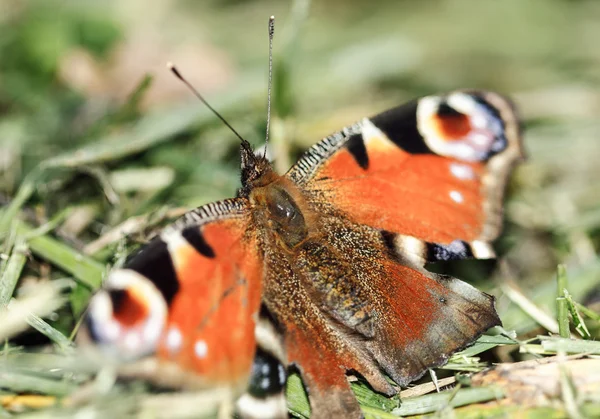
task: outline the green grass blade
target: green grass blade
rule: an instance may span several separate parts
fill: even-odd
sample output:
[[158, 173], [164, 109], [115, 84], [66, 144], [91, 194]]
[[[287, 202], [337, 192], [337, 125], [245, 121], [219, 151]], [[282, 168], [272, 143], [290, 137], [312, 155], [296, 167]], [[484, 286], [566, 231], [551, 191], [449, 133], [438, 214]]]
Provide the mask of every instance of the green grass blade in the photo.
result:
[[64, 281], [50, 281], [52, 282], [40, 283], [35, 286], [35, 290], [30, 290], [25, 296], [12, 300], [7, 309], [0, 312], [0, 342], [28, 329], [27, 319], [28, 314], [34, 314], [43, 317], [52, 313], [63, 305], [64, 299], [61, 294], [68, 283]]
[[452, 390], [434, 394], [430, 394], [414, 398], [402, 400], [401, 406], [393, 411], [394, 414], [400, 416], [406, 416], [436, 412], [448, 406], [453, 407], [463, 406], [468, 404], [477, 403], [500, 399], [504, 397], [503, 393], [500, 389], [488, 387], [474, 388], [459, 389], [456, 393]]
[[28, 201], [35, 191], [35, 187], [41, 175], [41, 171], [36, 170], [27, 175], [21, 184], [17, 193], [5, 210], [0, 213], [0, 238], [6, 235], [11, 227], [11, 224], [18, 213], [23, 206]]
[[550, 337], [540, 336], [541, 344], [542, 348], [546, 351], [556, 353], [563, 352], [571, 354], [591, 354], [596, 355], [600, 354], [600, 341], [593, 341], [575, 340], [563, 338]]
[[7, 306], [13, 294], [22, 271], [26, 262], [26, 255], [28, 251], [28, 246], [23, 240], [18, 239], [13, 248], [7, 263], [0, 277], [0, 309]]
[[6, 389], [10, 391], [19, 393], [23, 392], [30, 393], [37, 393], [58, 396], [65, 396], [73, 392], [76, 388], [76, 384], [68, 381], [52, 379], [39, 376], [21, 373], [4, 371], [0, 371], [0, 383], [2, 383], [2, 388]]
[[574, 301], [574, 303], [577, 309], [586, 316], [591, 319], [597, 322], [600, 322], [600, 314], [590, 309], [584, 305]]
[[310, 418], [310, 407], [308, 397], [302, 383], [300, 376], [297, 374], [292, 374], [288, 377], [286, 389], [286, 396], [289, 410], [295, 417], [302, 418]]
[[54, 328], [40, 317], [33, 314], [29, 314], [26, 319], [27, 323], [32, 327], [47, 337], [59, 347], [62, 351], [68, 350], [73, 348], [73, 343], [59, 331]]
[[584, 339], [591, 339], [592, 337], [590, 332], [585, 324], [576, 304], [572, 297], [565, 288], [564, 294], [568, 309], [575, 329], [580, 335]]
[[93, 291], [101, 285], [103, 275], [105, 271], [105, 267], [101, 264], [53, 238], [48, 235], [35, 236], [30, 237], [36, 231], [32, 227], [21, 221], [16, 221], [16, 229], [19, 234], [29, 236], [28, 243], [30, 250], [39, 257], [60, 268], [71, 275], [77, 280]]
[[557, 297], [556, 301], [557, 307], [557, 316], [559, 335], [564, 338], [569, 338], [570, 336], [569, 320], [568, 315], [568, 305], [565, 296], [565, 291], [567, 288], [567, 280], [566, 269], [564, 265], [558, 265], [557, 272]]

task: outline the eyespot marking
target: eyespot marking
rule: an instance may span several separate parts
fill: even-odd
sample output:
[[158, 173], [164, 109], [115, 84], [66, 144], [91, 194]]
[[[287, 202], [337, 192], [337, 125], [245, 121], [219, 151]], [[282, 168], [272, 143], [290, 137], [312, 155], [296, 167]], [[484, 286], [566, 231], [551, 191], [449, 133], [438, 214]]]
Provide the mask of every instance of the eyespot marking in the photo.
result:
[[114, 289], [107, 291], [112, 302], [113, 316], [119, 323], [127, 327], [131, 327], [144, 321], [149, 314], [150, 308], [143, 291], [133, 286], [131, 286], [125, 289]]
[[468, 243], [461, 240], [453, 240], [450, 244], [444, 245], [445, 244], [429, 243], [427, 245], [427, 260], [432, 261], [446, 261], [467, 259], [474, 256]]
[[125, 334], [124, 344], [127, 349], [132, 352], [136, 351], [140, 348], [142, 341], [141, 337], [137, 331], [132, 331]]
[[167, 316], [167, 308], [166, 303], [161, 293], [149, 279], [130, 269], [117, 269], [111, 273], [105, 283], [105, 288], [92, 297], [86, 318], [85, 325], [88, 329], [93, 340], [103, 351], [118, 359], [129, 360], [139, 358], [154, 351], [163, 332]]
[[284, 366], [271, 354], [265, 351], [259, 346], [256, 353], [252, 369], [248, 391], [251, 395], [263, 398], [281, 392], [285, 385], [287, 377]]
[[472, 251], [475, 257], [479, 259], [491, 259], [496, 257], [495, 253], [492, 246], [488, 243], [480, 240], [476, 240], [470, 243]]
[[444, 97], [438, 96], [427, 97], [419, 100], [417, 110], [417, 127], [425, 143], [432, 152], [444, 156], [451, 157], [470, 162], [474, 162], [487, 160], [493, 154], [501, 151], [507, 146], [507, 142], [504, 131], [504, 125], [497, 112], [493, 107], [477, 96], [462, 92], [456, 92]]
[[431, 116], [432, 120], [431, 121], [440, 136], [449, 141], [456, 140], [460, 140], [466, 136], [472, 129], [471, 122], [469, 116], [459, 112], [448, 105], [444, 103], [440, 103], [436, 112]]

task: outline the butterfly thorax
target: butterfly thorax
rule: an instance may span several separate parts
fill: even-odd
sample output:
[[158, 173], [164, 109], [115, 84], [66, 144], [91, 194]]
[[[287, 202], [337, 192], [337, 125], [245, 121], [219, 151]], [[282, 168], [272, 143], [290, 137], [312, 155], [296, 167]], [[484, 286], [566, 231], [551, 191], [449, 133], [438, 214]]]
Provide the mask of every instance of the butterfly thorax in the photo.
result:
[[307, 238], [308, 234], [307, 213], [308, 211], [300, 190], [292, 181], [276, 173], [266, 157], [255, 154], [248, 142], [242, 142], [241, 147], [241, 178], [242, 186], [238, 192], [238, 197], [248, 199], [252, 208], [252, 216], [258, 231], [266, 232], [269, 237], [265, 239], [284, 249], [291, 250]]
[[254, 221], [263, 228], [279, 246], [290, 251], [308, 238], [309, 231], [308, 218], [310, 218], [300, 191], [288, 180], [271, 172], [272, 181], [264, 186], [254, 187], [249, 194], [249, 200], [254, 210]]

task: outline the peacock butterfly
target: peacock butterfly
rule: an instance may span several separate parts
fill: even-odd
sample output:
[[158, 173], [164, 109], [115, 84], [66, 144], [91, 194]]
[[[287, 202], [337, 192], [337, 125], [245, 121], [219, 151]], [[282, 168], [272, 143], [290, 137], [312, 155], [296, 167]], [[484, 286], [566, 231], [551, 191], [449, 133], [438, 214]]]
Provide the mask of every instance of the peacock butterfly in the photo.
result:
[[375, 390], [390, 396], [396, 392], [384, 375], [404, 386], [422, 376], [430, 368], [442, 366], [451, 354], [469, 345], [490, 327], [501, 324], [492, 297], [457, 279], [433, 273], [423, 267], [429, 262], [472, 258], [483, 259], [495, 257], [490, 242], [498, 236], [502, 225], [503, 195], [510, 171], [523, 154], [517, 117], [510, 102], [496, 93], [466, 90], [422, 98], [351, 125], [313, 145], [285, 175], [275, 173], [266, 157], [254, 153], [248, 141], [241, 142], [241, 186], [235, 198], [199, 207], [165, 229], [120, 269], [114, 270], [90, 303], [83, 334], [106, 354], [124, 361], [124, 375], [138, 375], [163, 386], [194, 388], [225, 385], [238, 391], [237, 411], [244, 418], [287, 418], [284, 394], [287, 367], [298, 369], [308, 391], [313, 418], [363, 417], [346, 377], [348, 370], [365, 378]]

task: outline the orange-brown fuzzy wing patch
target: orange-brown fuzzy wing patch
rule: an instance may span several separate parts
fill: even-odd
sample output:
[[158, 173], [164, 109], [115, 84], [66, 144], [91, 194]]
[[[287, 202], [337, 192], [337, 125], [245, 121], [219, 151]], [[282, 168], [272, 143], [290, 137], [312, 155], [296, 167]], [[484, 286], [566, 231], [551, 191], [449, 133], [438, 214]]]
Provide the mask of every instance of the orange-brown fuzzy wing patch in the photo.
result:
[[[284, 327], [284, 341], [288, 362], [298, 367], [308, 390], [313, 416], [319, 418], [337, 417], [360, 418], [362, 414], [345, 376], [347, 371], [353, 371], [363, 376], [375, 390], [388, 394], [395, 393], [383, 376], [383, 371], [401, 385], [406, 385], [423, 375], [427, 370], [444, 364], [451, 354], [470, 344], [489, 328], [500, 323], [494, 308], [493, 298], [456, 279], [431, 273], [422, 268], [404, 266], [388, 233], [365, 226], [357, 225], [338, 217], [323, 217], [322, 237], [303, 242], [293, 255], [278, 254], [269, 256], [271, 270], [267, 273], [264, 299], [273, 315]], [[289, 281], [278, 280], [285, 274]]]

